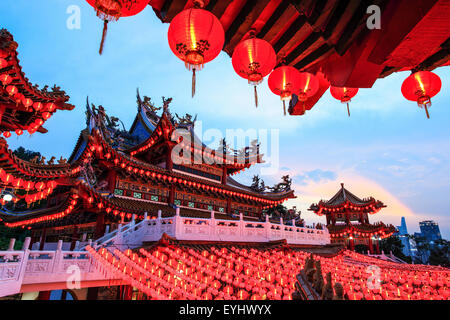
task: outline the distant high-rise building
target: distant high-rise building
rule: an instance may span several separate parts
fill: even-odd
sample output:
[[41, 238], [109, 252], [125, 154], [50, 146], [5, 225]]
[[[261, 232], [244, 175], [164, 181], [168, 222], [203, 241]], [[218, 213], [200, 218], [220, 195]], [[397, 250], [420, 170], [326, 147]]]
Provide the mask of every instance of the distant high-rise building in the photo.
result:
[[421, 231], [421, 236], [426, 239], [424, 240], [430, 241], [434, 241], [443, 239], [442, 238], [440, 232], [439, 227], [437, 223], [431, 220], [428, 220], [426, 221], [419, 222], [419, 226]]
[[408, 234], [406, 223], [405, 217], [402, 217], [401, 220], [401, 225], [399, 226], [397, 226], [399, 236], [400, 235], [404, 235]]
[[417, 249], [416, 248], [415, 241], [409, 237], [407, 229], [405, 217], [401, 217], [401, 225], [397, 227], [398, 231], [396, 234], [402, 242], [403, 246], [402, 250], [404, 255], [409, 256], [413, 256], [415, 252]]

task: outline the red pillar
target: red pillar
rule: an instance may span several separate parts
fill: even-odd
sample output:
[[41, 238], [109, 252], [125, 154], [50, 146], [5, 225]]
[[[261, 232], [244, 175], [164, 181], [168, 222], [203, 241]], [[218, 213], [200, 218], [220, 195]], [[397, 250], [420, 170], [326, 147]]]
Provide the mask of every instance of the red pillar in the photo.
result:
[[42, 231], [41, 239], [40, 243], [39, 248], [40, 251], [44, 250], [44, 246], [46, 238], [47, 229], [45, 226]]
[[380, 240], [376, 240], [376, 253], [379, 254], [380, 254], [379, 241]]
[[94, 239], [97, 239], [103, 236], [105, 229], [105, 213], [102, 211], [97, 214], [96, 226], [95, 228]]
[[231, 207], [231, 198], [227, 198], [227, 204], [226, 213], [231, 213], [229, 214], [233, 213], [230, 211], [232, 210]]
[[370, 254], [373, 254], [373, 244], [372, 237], [369, 237], [369, 250]]
[[225, 165], [223, 166], [222, 179], [222, 184], [226, 184], [227, 182], [227, 169]]
[[115, 188], [116, 184], [117, 172], [114, 170], [110, 170], [108, 173], [107, 179], [108, 183], [109, 192], [114, 193]]
[[175, 186], [172, 184], [170, 187], [169, 195], [168, 200], [168, 204], [174, 204], [175, 194]]
[[168, 150], [166, 156], [166, 169], [170, 171], [174, 170], [173, 169], [172, 152], [172, 146], [168, 146]]
[[354, 239], [352, 238], [350, 239], [349, 240], [350, 250], [353, 251], [354, 251]]
[[130, 285], [126, 285], [124, 289], [125, 289], [124, 296], [124, 300], [132, 300], [133, 291], [133, 287]]
[[50, 297], [51, 291], [40, 291], [38, 296], [37, 300], [50, 300]]

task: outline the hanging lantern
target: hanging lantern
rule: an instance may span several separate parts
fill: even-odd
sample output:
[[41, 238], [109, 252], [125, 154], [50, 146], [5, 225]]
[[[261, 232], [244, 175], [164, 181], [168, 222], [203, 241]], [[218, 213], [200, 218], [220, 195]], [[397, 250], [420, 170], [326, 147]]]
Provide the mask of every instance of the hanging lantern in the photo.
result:
[[210, 12], [199, 8], [197, 2], [196, 7], [184, 10], [175, 16], [171, 22], [168, 31], [168, 37], [169, 45], [173, 53], [180, 59], [185, 62], [185, 65], [188, 70], [193, 72], [192, 79], [192, 98], [195, 94], [196, 70], [201, 70], [204, 64], [211, 61], [217, 57], [221, 51], [223, 47], [225, 39], [224, 31], [222, 25], [216, 16]]
[[306, 72], [300, 72], [299, 84], [298, 99], [302, 104], [302, 110], [301, 114], [303, 115], [305, 112], [305, 103], [309, 97], [313, 96], [318, 90], [319, 86], [319, 83], [317, 79], [313, 74]]
[[12, 82], [12, 77], [10, 75], [6, 74], [1, 74], [0, 77], [0, 83], [1, 81], [4, 87], [8, 85]]
[[17, 92], [18, 94], [18, 90], [16, 86], [12, 85], [8, 85], [6, 88], [6, 90], [10, 96], [12, 96], [16, 94]]
[[148, 4], [150, 0], [86, 0], [91, 6], [95, 8], [98, 17], [104, 21], [103, 33], [99, 51], [100, 56], [102, 54], [105, 40], [107, 32], [107, 26], [110, 21], [117, 21], [119, 18], [124, 17], [133, 16], [143, 11]]
[[297, 69], [291, 66], [281, 66], [272, 71], [268, 79], [268, 84], [270, 89], [274, 94], [279, 95], [281, 100], [283, 101], [283, 105], [284, 115], [286, 115], [286, 111], [285, 102], [291, 100], [293, 93], [299, 92], [300, 73]]
[[349, 105], [349, 103], [351, 100], [357, 93], [359, 89], [357, 88], [337, 87], [331, 86], [330, 88], [330, 92], [332, 96], [336, 99], [341, 101], [341, 103], [346, 103], [347, 105], [348, 116], [350, 116]]
[[238, 75], [245, 79], [247, 79], [249, 84], [254, 86], [255, 103], [256, 107], [258, 106], [257, 85], [262, 82], [264, 77], [268, 75], [276, 65], [276, 55], [274, 50], [270, 43], [264, 40], [256, 38], [254, 31], [251, 31], [249, 39], [240, 42], [235, 48], [232, 57], [232, 64], [235, 71]]
[[405, 79], [402, 85], [401, 90], [404, 97], [408, 100], [413, 101], [417, 101], [419, 107], [424, 108], [426, 112], [427, 118], [430, 118], [428, 111], [428, 109], [431, 105], [431, 98], [433, 97], [440, 91], [442, 84], [441, 80], [438, 75], [429, 71], [420, 71], [418, 72], [412, 73], [409, 77]]
[[0, 69], [6, 68], [8, 65], [8, 63], [5, 59], [1, 58], [0, 59]]

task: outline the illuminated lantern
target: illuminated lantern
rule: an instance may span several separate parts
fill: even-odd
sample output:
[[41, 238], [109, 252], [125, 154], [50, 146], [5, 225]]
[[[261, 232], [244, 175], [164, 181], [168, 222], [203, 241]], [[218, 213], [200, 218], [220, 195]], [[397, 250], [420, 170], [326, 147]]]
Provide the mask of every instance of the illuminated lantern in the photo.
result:
[[417, 101], [419, 107], [423, 107], [426, 112], [427, 118], [430, 118], [428, 111], [428, 109], [431, 105], [431, 98], [433, 97], [440, 91], [442, 84], [441, 80], [438, 75], [428, 71], [420, 71], [412, 74], [407, 78], [403, 82], [401, 89], [403, 96], [408, 100], [413, 101]]
[[188, 70], [193, 72], [192, 79], [192, 98], [195, 94], [196, 70], [201, 70], [204, 64], [211, 61], [217, 57], [223, 48], [225, 37], [224, 31], [222, 25], [216, 16], [208, 11], [196, 7], [182, 11], [173, 18], [168, 29], [168, 37], [169, 45], [173, 53], [180, 59], [185, 62], [185, 65]]
[[15, 133], [19, 136], [23, 134], [23, 130], [21, 129], [17, 129], [16, 128]]
[[33, 105], [33, 109], [36, 111], [38, 111], [42, 109], [43, 108], [43, 104], [40, 102], [35, 102]]
[[256, 38], [253, 30], [252, 29], [249, 39], [242, 41], [235, 47], [232, 57], [232, 64], [235, 71], [238, 75], [245, 79], [247, 79], [249, 84], [254, 86], [255, 103], [256, 107], [258, 106], [257, 85], [262, 82], [264, 77], [268, 75], [272, 71], [276, 64], [276, 55], [274, 50], [270, 43], [264, 40]]
[[29, 98], [24, 98], [22, 101], [22, 102], [26, 109], [29, 109], [27, 108], [33, 105], [33, 100]]
[[3, 86], [5, 86], [9, 85], [12, 81], [12, 77], [7, 74], [1, 74], [0, 77], [0, 81], [2, 82]]
[[293, 93], [299, 92], [299, 82], [300, 72], [295, 68], [291, 66], [280, 66], [272, 71], [268, 79], [268, 84], [270, 89], [274, 94], [279, 95], [281, 100], [283, 101], [283, 105], [284, 115], [286, 115], [285, 101], [290, 101]]
[[9, 138], [11, 135], [12, 134], [8, 131], [4, 131], [6, 132], [3, 132], [3, 134], [5, 138]]
[[51, 117], [51, 113], [47, 112], [43, 112], [42, 115], [42, 117], [46, 120], [47, 120]]
[[47, 103], [45, 107], [45, 108], [48, 112], [52, 112], [56, 110], [56, 106], [55, 104], [50, 102], [51, 103]]
[[306, 72], [301, 72], [300, 75], [299, 84], [298, 99], [301, 103], [302, 101], [302, 106], [303, 106], [301, 114], [303, 115], [305, 112], [305, 103], [309, 97], [313, 96], [318, 90], [319, 88], [319, 83], [317, 79], [313, 74]]
[[110, 21], [117, 21], [120, 17], [124, 17], [133, 16], [139, 13], [145, 9], [149, 2], [148, 0], [86, 0], [96, 11], [98, 17], [104, 21], [104, 25], [101, 43], [100, 45], [99, 54], [101, 55], [103, 51], [104, 42], [106, 37], [107, 30], [107, 26]]
[[358, 90], [358, 88], [337, 87], [331, 86], [330, 88], [330, 92], [332, 96], [336, 99], [341, 101], [341, 103], [345, 103], [347, 104], [348, 116], [350, 116], [349, 105], [349, 103], [353, 97], [357, 94]]
[[8, 85], [6, 88], [6, 90], [10, 96], [12, 96], [16, 94], [17, 92], [18, 94], [18, 90], [16, 86], [12, 85]]

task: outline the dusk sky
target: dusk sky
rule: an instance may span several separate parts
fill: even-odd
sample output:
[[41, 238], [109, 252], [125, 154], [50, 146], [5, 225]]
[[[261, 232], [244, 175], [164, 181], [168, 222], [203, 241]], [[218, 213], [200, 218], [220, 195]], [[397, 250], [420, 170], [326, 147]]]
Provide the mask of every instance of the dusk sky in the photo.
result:
[[[361, 198], [371, 196], [384, 202], [388, 206], [371, 218], [371, 222], [382, 221], [399, 226], [401, 216], [405, 216], [409, 233], [419, 231], [418, 222], [424, 220], [434, 220], [439, 223], [443, 238], [450, 238], [450, 164], [449, 95], [450, 72], [448, 66], [434, 70], [442, 80], [442, 91], [432, 99], [431, 119], [426, 118], [425, 111], [403, 97], [399, 88], [409, 72], [396, 73], [385, 79], [379, 79], [372, 88], [360, 90], [350, 104], [351, 118], [347, 116], [346, 107], [326, 92], [314, 108], [303, 116], [283, 116], [281, 100], [271, 93], [267, 85], [267, 78], [258, 88], [260, 105], [255, 109], [252, 88], [234, 72], [230, 57], [223, 52], [198, 73], [196, 96], [191, 99], [191, 74], [169, 48], [167, 37], [168, 24], [162, 24], [149, 6], [137, 16], [110, 23], [103, 56], [99, 56], [98, 51], [103, 23], [96, 16], [94, 9], [84, 1], [68, 0], [31, 1], [27, 0], [2, 0], [0, 27], [9, 30], [19, 44], [18, 50], [21, 67], [31, 82], [42, 86], [57, 84], [71, 97], [70, 102], [77, 107], [72, 111], [58, 111], [44, 126], [50, 131], [46, 134], [36, 133], [31, 137], [26, 133], [19, 137], [14, 134], [7, 140], [11, 149], [21, 146], [41, 153], [47, 157], [69, 157], [76, 143], [80, 130], [85, 129], [85, 107], [87, 95], [92, 103], [104, 106], [108, 114], [119, 117], [129, 130], [136, 113], [136, 88], [161, 106], [161, 96], [174, 98], [170, 108], [173, 113], [198, 115], [203, 130], [218, 129], [225, 135], [225, 129], [279, 129], [279, 168], [276, 174], [262, 177], [269, 185], [279, 181], [282, 175], [290, 174], [297, 199], [287, 201], [287, 206], [297, 206], [308, 223], [325, 222], [325, 218], [316, 216], [307, 210], [311, 203], [330, 198], [338, 191], [341, 181], [351, 191]], [[67, 29], [66, 22], [70, 15], [66, 12], [69, 5], [78, 5], [81, 10], [81, 29]], [[257, 165], [235, 178], [241, 183], [250, 184], [253, 174], [257, 174], [264, 165]]]

